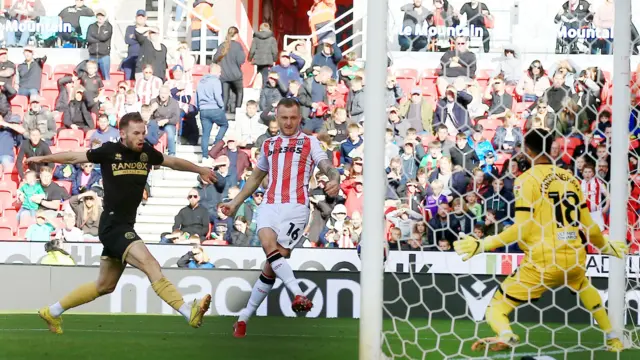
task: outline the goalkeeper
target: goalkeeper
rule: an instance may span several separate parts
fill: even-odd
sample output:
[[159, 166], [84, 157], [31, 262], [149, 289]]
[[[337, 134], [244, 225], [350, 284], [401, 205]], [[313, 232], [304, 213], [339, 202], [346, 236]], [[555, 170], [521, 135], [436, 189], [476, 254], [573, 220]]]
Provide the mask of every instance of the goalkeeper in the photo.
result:
[[517, 271], [506, 279], [494, 296], [486, 312], [486, 320], [498, 337], [479, 340], [473, 345], [472, 350], [483, 350], [488, 346], [491, 351], [505, 350], [518, 344], [520, 338], [513, 332], [509, 322], [509, 314], [519, 305], [539, 299], [545, 291], [565, 285], [578, 294], [584, 306], [593, 316], [607, 337], [607, 350], [612, 351], [623, 351], [623, 344], [617, 335], [613, 333], [610, 321], [599, 294], [586, 277], [586, 252], [582, 235], [605, 254], [623, 258], [627, 250], [625, 243], [610, 243], [602, 234], [599, 228], [592, 220], [581, 191], [580, 183], [571, 173], [556, 166], [548, 156], [553, 140], [553, 135], [543, 129], [529, 131], [524, 140], [525, 153], [532, 159], [532, 167], [516, 179], [514, 187], [515, 203], [515, 223], [500, 234], [478, 240], [470, 236], [454, 242], [454, 249], [466, 260], [480, 253], [498, 248], [517, 241], [525, 255]]

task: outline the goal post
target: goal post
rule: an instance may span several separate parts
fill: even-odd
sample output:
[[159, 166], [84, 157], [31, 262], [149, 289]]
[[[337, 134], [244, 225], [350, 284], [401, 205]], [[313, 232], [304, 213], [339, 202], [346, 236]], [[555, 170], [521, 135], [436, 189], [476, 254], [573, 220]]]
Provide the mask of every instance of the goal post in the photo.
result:
[[363, 238], [361, 254], [362, 263], [361, 274], [361, 300], [359, 348], [359, 360], [378, 360], [382, 357], [383, 272], [384, 250], [383, 244], [385, 227], [384, 222], [384, 205], [386, 190], [386, 178], [383, 171], [385, 154], [384, 145], [386, 125], [386, 113], [385, 104], [387, 68], [387, 24], [388, 0], [368, 0], [366, 13], [364, 18], [367, 37], [365, 46], [366, 58], [365, 75], [367, 86], [365, 101], [366, 141], [369, 145], [364, 147], [364, 178], [363, 183], [365, 195], [363, 207]]
[[[628, 225], [627, 216], [627, 205], [629, 197], [629, 169], [628, 162], [629, 140], [629, 130], [627, 120], [629, 116], [629, 102], [631, 98], [630, 83], [631, 25], [631, 0], [615, 0], [615, 7], [616, 20], [614, 27], [615, 36], [613, 40], [613, 89], [612, 128], [611, 169], [610, 195], [611, 199], [610, 216], [610, 240], [623, 241], [627, 238]], [[608, 308], [613, 327], [619, 335], [623, 335], [625, 315], [626, 273], [625, 260], [610, 257]]]

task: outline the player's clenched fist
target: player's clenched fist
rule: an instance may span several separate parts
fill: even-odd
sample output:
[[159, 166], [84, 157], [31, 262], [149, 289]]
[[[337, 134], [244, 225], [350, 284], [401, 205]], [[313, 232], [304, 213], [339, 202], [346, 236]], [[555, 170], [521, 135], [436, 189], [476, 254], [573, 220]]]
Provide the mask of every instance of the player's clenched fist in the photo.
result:
[[474, 238], [470, 236], [464, 236], [458, 240], [453, 243], [456, 253], [463, 256], [463, 262], [468, 260], [482, 251], [482, 241]]
[[336, 181], [330, 181], [324, 186], [324, 191], [328, 196], [332, 197], [336, 197], [338, 194], [340, 190], [340, 186], [338, 182]]
[[230, 202], [221, 204], [221, 209], [222, 213], [229, 217], [233, 216], [236, 212], [237, 211], [239, 206], [234, 203], [236, 202], [232, 201]]

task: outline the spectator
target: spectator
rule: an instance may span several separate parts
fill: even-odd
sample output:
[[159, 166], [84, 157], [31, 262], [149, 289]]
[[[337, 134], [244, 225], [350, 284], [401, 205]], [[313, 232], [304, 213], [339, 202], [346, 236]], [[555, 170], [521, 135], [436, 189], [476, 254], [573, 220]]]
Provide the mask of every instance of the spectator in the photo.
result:
[[479, 167], [474, 169], [472, 176], [472, 181], [468, 184], [467, 189], [467, 193], [472, 192], [476, 193], [480, 198], [484, 198], [491, 186], [486, 175], [483, 170]]
[[411, 126], [408, 122], [403, 120], [399, 115], [399, 111], [396, 107], [392, 107], [388, 109], [388, 119], [387, 128], [392, 130], [394, 142], [399, 146], [403, 146], [405, 137], [408, 130]]
[[180, 268], [199, 269], [212, 269], [216, 267], [210, 262], [209, 257], [202, 246], [198, 245], [194, 245], [191, 251], [190, 251], [179, 259], [177, 262], [177, 266]]
[[594, 163], [597, 158], [597, 145], [596, 147], [597, 142], [592, 140], [594, 136], [588, 132], [583, 134], [582, 133], [583, 139], [583, 143], [579, 144], [574, 150], [572, 157], [576, 159], [584, 155], [590, 159], [590, 162]]
[[[449, 135], [447, 126], [442, 124], [434, 129], [436, 138], [435, 141], [439, 142], [441, 146], [442, 152], [444, 156], [450, 156], [451, 150], [455, 145], [455, 141], [451, 141]], [[455, 140], [455, 135], [453, 139]]]
[[16, 72], [16, 65], [8, 59], [8, 49], [0, 46], [0, 82], [0, 86], [3, 86], [10, 97], [16, 94], [16, 92], [13, 88], [14, 80], [14, 76]]
[[519, 120], [511, 111], [507, 111], [503, 120], [503, 125], [497, 128], [493, 140], [494, 147], [498, 152], [515, 153], [521, 148], [524, 139], [522, 130], [518, 126]]
[[[413, 128], [409, 128], [406, 135], [405, 140], [405, 144], [410, 143], [414, 144], [414, 151], [416, 158], [420, 161], [425, 157], [426, 153], [423, 145], [422, 144], [422, 140], [417, 137], [417, 131]], [[443, 149], [447, 148], [448, 150], [450, 141], [446, 139], [446, 142], [441, 142]], [[444, 149], [443, 152], [444, 154]]]
[[485, 164], [481, 166], [481, 168], [486, 175], [492, 179], [500, 178], [500, 174], [498, 169], [496, 165], [495, 166], [496, 158], [495, 153], [493, 152], [488, 152], [485, 156]]
[[414, 148], [414, 144], [410, 142], [405, 142], [403, 149], [403, 154], [401, 155], [402, 167], [403, 176], [407, 179], [415, 179], [417, 175], [417, 171], [419, 167], [420, 163], [416, 156]]
[[[141, 46], [136, 65], [136, 69], [135, 78], [137, 82], [142, 77], [147, 65], [151, 65], [152, 75], [164, 81], [166, 76], [167, 62], [167, 47], [162, 43], [162, 39], [159, 34], [159, 29], [152, 27], [136, 27], [136, 31], [135, 33], [136, 39]], [[137, 94], [141, 94], [138, 90]]]
[[515, 214], [514, 201], [514, 197], [513, 193], [509, 192], [504, 189], [504, 184], [502, 179], [492, 179], [492, 188], [485, 194], [485, 211], [490, 210], [495, 211], [496, 219], [497, 221], [506, 222], [511, 224]]
[[406, 196], [408, 205], [411, 210], [418, 212], [422, 211], [421, 205], [426, 195], [426, 191], [420, 186], [419, 182], [414, 179], [408, 179], [406, 186]]
[[440, 142], [436, 141], [432, 141], [428, 146], [429, 153], [427, 156], [423, 157], [420, 164], [420, 168], [425, 168], [427, 173], [429, 173], [437, 168], [438, 162], [443, 156], [442, 148]]
[[478, 221], [482, 219], [482, 215], [483, 211], [482, 205], [477, 202], [478, 198], [477, 194], [473, 192], [468, 192], [465, 197], [465, 204], [470, 214], [472, 214], [474, 221]]
[[89, 55], [89, 59], [96, 61], [100, 71], [104, 80], [110, 80], [110, 64], [111, 38], [113, 34], [113, 30], [112, 26], [106, 19], [107, 15], [105, 9], [100, 9], [96, 11], [96, 22], [88, 27], [86, 39], [87, 41]]
[[556, 117], [553, 109], [549, 106], [548, 101], [546, 98], [543, 97], [538, 100], [532, 113], [527, 117], [527, 121], [525, 125], [525, 131], [528, 131], [532, 129], [544, 129], [548, 131], [553, 131], [556, 127]]
[[461, 231], [463, 234], [468, 235], [472, 234], [475, 223], [476, 216], [471, 212], [469, 210], [463, 198], [459, 197], [452, 200], [453, 211], [452, 213], [460, 225]]
[[[233, 226], [233, 218], [226, 215], [221, 209], [223, 203], [219, 203], [217, 207], [216, 213], [212, 221], [216, 234], [212, 234], [212, 238], [219, 240], [223, 240], [228, 242], [226, 243], [231, 243], [230, 230]], [[225, 229], [220, 229], [221, 224]]]
[[[219, 24], [213, 10], [214, 0], [197, 0], [192, 3], [194, 8], [190, 16], [191, 18], [191, 51], [201, 51], [201, 44], [204, 43], [206, 51], [212, 51], [218, 49], [218, 37], [220, 30]], [[201, 39], [203, 23], [200, 18], [205, 19], [207, 22], [205, 32], [205, 39]]]
[[159, 91], [163, 84], [163, 79], [155, 76], [152, 65], [145, 65], [143, 69], [141, 77], [137, 77], [135, 86], [135, 92], [140, 100], [140, 103], [143, 105], [150, 104], [151, 101], [159, 95]]
[[84, 0], [75, 0], [75, 4], [64, 8], [58, 15], [62, 22], [68, 24], [72, 26], [73, 30], [73, 32], [64, 32], [58, 32], [58, 37], [64, 42], [69, 42], [74, 39], [73, 34], [74, 32], [80, 36], [82, 32], [79, 21], [80, 17], [90, 17], [94, 16], [94, 11], [89, 7], [84, 4]]
[[276, 39], [275, 39], [269, 23], [261, 23], [258, 31], [254, 33], [250, 51], [249, 52], [248, 59], [252, 64], [257, 66], [257, 72], [261, 75], [263, 87], [266, 83], [268, 74], [271, 68], [278, 61], [278, 45]]
[[97, 124], [98, 126], [95, 132], [91, 135], [90, 139], [91, 143], [95, 142], [101, 144], [108, 142], [118, 142], [120, 138], [120, 134], [117, 129], [109, 125], [109, 119], [105, 114], [101, 114], [98, 118]]
[[216, 174], [218, 181], [212, 184], [203, 183], [200, 177], [198, 177], [198, 184], [196, 187], [199, 197], [199, 203], [208, 211], [210, 223], [213, 223], [217, 213], [217, 206], [224, 199], [223, 193], [226, 187], [226, 179], [220, 174], [217, 171]]
[[74, 260], [67, 251], [62, 248], [62, 241], [57, 239], [49, 241], [45, 245], [45, 251], [47, 254], [41, 259], [40, 264], [43, 265], [72, 266], [75, 266], [76, 264]]
[[263, 124], [260, 118], [260, 114], [258, 112], [258, 103], [254, 100], [249, 100], [246, 104], [244, 113], [236, 113], [236, 124], [238, 124], [240, 133], [238, 144], [241, 147], [246, 147], [250, 148], [254, 146], [259, 136], [263, 134], [267, 130], [267, 126]]
[[[267, 130], [265, 133], [258, 137], [255, 144], [254, 151], [260, 152], [262, 150], [262, 146], [266, 140], [279, 134], [279, 126], [275, 118], [274, 118], [269, 121], [267, 128]], [[257, 155], [252, 157], [257, 158]]]
[[75, 176], [75, 174], [78, 170], [79, 169], [75, 166], [77, 165], [67, 164], [60, 164], [55, 167], [55, 170], [53, 174], [54, 179], [58, 180], [67, 181], [72, 181]]
[[43, 242], [49, 242], [51, 237], [51, 233], [56, 229], [49, 221], [45, 215], [43, 211], [37, 211], [36, 219], [36, 223], [29, 226], [26, 232], [25, 237], [26, 241]]
[[241, 246], [246, 247], [251, 246], [251, 241], [253, 237], [252, 233], [248, 227], [248, 221], [242, 216], [236, 216], [234, 221], [234, 225], [230, 233], [231, 240], [231, 244], [235, 246]]
[[92, 60], [86, 61], [86, 71], [79, 72], [78, 79], [80, 80], [80, 84], [84, 87], [85, 91], [84, 95], [85, 95], [84, 99], [87, 105], [87, 108], [92, 112], [96, 114], [98, 113], [100, 104], [99, 100], [102, 95], [102, 92], [104, 85], [101, 79], [98, 75], [98, 64]]
[[126, 114], [132, 112], [141, 112], [142, 103], [139, 101], [135, 91], [131, 89], [126, 91], [124, 98], [124, 102], [122, 106], [118, 111], [118, 118], [122, 118]]
[[529, 67], [524, 75], [520, 80], [516, 88], [516, 93], [520, 96], [524, 102], [534, 102], [538, 100], [538, 98], [543, 96], [545, 92], [551, 85], [550, 81], [545, 72], [544, 68], [539, 60], [534, 60]]
[[338, 79], [338, 65], [342, 59], [342, 53], [340, 49], [336, 44], [335, 39], [329, 38], [324, 38], [321, 43], [321, 47], [314, 57], [313, 56], [312, 67], [321, 67], [328, 66], [332, 71], [332, 76], [334, 79]]
[[74, 91], [74, 98], [69, 102], [68, 106], [63, 113], [63, 123], [66, 129], [81, 129], [86, 133], [87, 130], [95, 128], [95, 124], [85, 101], [85, 89], [79, 85]]
[[601, 159], [597, 161], [597, 174], [598, 178], [602, 180], [607, 184], [609, 183], [610, 178], [609, 167], [610, 169], [609, 163], [607, 160]]
[[351, 82], [351, 88], [347, 100], [347, 111], [353, 123], [361, 123], [364, 118], [364, 97], [363, 80], [360, 76], [356, 76]]
[[[39, 17], [44, 16], [45, 14], [45, 8], [40, 0], [16, 0], [11, 7], [8, 12], [10, 19], [17, 22], [16, 27], [25, 31], [20, 31], [14, 32], [7, 30], [5, 33], [5, 39], [8, 47], [23, 47], [27, 46], [29, 39], [32, 34], [29, 30], [34, 28]], [[17, 33], [20, 33], [18, 42], [16, 42]]]
[[73, 180], [71, 191], [71, 195], [78, 195], [83, 193], [91, 189], [93, 185], [99, 181], [101, 177], [100, 173], [94, 169], [94, 163], [85, 163], [81, 165], [81, 171], [77, 172]]
[[520, 81], [522, 77], [522, 66], [521, 61], [516, 52], [514, 45], [509, 44], [504, 47], [504, 56], [500, 58], [496, 59], [498, 63], [495, 74], [495, 76], [499, 75], [503, 75], [505, 83], [512, 86], [517, 86]]
[[431, 21], [427, 19], [430, 23], [433, 22], [432, 26], [447, 27], [455, 27], [460, 25], [459, 14], [449, 2], [448, 0], [433, 0], [433, 17]]
[[250, 231], [252, 235], [250, 245], [253, 246], [259, 246], [259, 241], [257, 238], [257, 226], [259, 215], [259, 207], [263, 202], [264, 198], [265, 190], [261, 188], [258, 188], [251, 197], [244, 202], [240, 207], [236, 213], [236, 219], [243, 217], [248, 225], [248, 231]]
[[437, 211], [429, 222], [430, 243], [438, 246], [443, 251], [448, 251], [452, 248], [453, 244], [457, 239], [462, 229], [455, 215], [450, 213], [450, 207], [446, 201], [437, 205]]
[[423, 219], [421, 214], [412, 210], [405, 205], [403, 205], [398, 209], [390, 212], [385, 215], [385, 218], [392, 223], [395, 227], [400, 229], [402, 234], [401, 236], [401, 240], [406, 241], [410, 239], [412, 227], [415, 222]]
[[460, 15], [466, 15], [467, 19], [467, 26], [473, 28], [482, 30], [482, 40], [484, 53], [488, 53], [490, 50], [490, 34], [487, 28], [487, 17], [489, 21], [493, 21], [493, 16], [485, 3], [478, 1], [471, 1], [465, 3], [461, 8], [459, 12]]
[[158, 124], [156, 120], [151, 119], [153, 111], [151, 109], [150, 105], [142, 105], [140, 112], [142, 118], [146, 126], [147, 132], [145, 136], [145, 140], [149, 143], [154, 146], [159, 143], [160, 136], [160, 132]]
[[452, 83], [457, 77], [464, 77], [468, 79], [475, 79], [476, 75], [477, 61], [475, 54], [467, 49], [468, 38], [464, 36], [460, 36], [456, 38], [455, 44], [455, 48], [444, 53], [440, 60], [441, 67], [438, 72], [439, 77], [437, 81], [438, 89], [440, 94], [444, 93], [444, 90], [447, 85]]
[[[29, 131], [29, 141], [23, 141], [19, 149], [16, 161], [18, 173], [21, 180], [24, 178], [24, 170], [22, 165], [25, 158], [27, 159], [36, 156], [41, 156], [50, 155], [51, 151], [48, 145], [43, 140], [42, 142], [40, 131], [36, 128]], [[39, 173], [41, 166], [50, 166], [53, 164], [45, 164], [29, 163], [28, 169], [35, 171], [34, 175]]]
[[23, 52], [25, 59], [23, 63], [18, 65], [17, 71], [19, 78], [18, 94], [25, 96], [37, 95], [40, 91], [43, 70], [42, 69], [47, 58], [46, 56], [39, 58], [34, 58], [35, 47], [30, 46], [25, 46]]
[[349, 52], [343, 57], [348, 63], [339, 69], [339, 81], [344, 82], [345, 85], [350, 88], [351, 82], [356, 76], [357, 72], [362, 68], [356, 63], [357, 59], [357, 56], [355, 52]]
[[[303, 81], [300, 72], [305, 64], [305, 60], [299, 56], [294, 52], [290, 52], [282, 51], [279, 56], [279, 60], [280, 64], [273, 67], [270, 71], [278, 73], [280, 82], [284, 84], [288, 84], [292, 81], [296, 81], [300, 83]], [[295, 62], [291, 63], [292, 58]]]
[[549, 105], [557, 114], [562, 108], [564, 99], [568, 97], [571, 92], [571, 88], [565, 84], [565, 75], [557, 71], [553, 78], [552, 86], [546, 89], [543, 96], [547, 99]]
[[314, 47], [322, 43], [326, 38], [335, 42], [336, 38], [334, 21], [337, 8], [335, 0], [314, 0], [314, 3], [307, 13], [309, 17], [309, 24], [311, 33], [312, 43]]
[[419, 87], [412, 88], [410, 101], [403, 102], [400, 106], [400, 116], [406, 120], [412, 128], [416, 129], [417, 131], [421, 133], [425, 132], [429, 134], [433, 134], [433, 124], [432, 126], [434, 110], [429, 100], [422, 96], [422, 91]]
[[363, 211], [363, 198], [364, 194], [363, 189], [363, 181], [362, 176], [356, 176], [355, 178], [345, 181], [341, 183], [341, 188], [343, 192], [346, 196], [345, 206], [347, 215], [350, 216], [355, 212], [362, 213]]
[[[613, 0], [605, 0], [595, 11], [593, 19], [593, 23], [596, 29], [607, 30], [612, 35], [615, 21], [615, 8]], [[613, 36], [609, 36], [608, 38], [599, 38], [595, 40], [591, 47], [591, 54], [597, 54], [599, 49], [601, 54], [608, 55], [612, 53]]]
[[71, 197], [64, 188], [52, 181], [53, 177], [52, 169], [47, 166], [42, 166], [40, 169], [40, 184], [45, 194], [36, 195], [31, 199], [38, 204], [41, 210], [46, 211], [46, 215], [51, 216], [55, 216], [60, 208], [62, 202], [67, 200]]
[[[174, 66], [174, 70], [177, 67], [182, 70], [182, 75], [180, 79], [185, 86], [185, 91], [188, 91], [187, 95], [192, 95], [193, 85], [194, 82], [193, 77], [193, 73], [194, 65], [196, 64], [194, 56], [190, 52], [190, 48], [186, 42], [180, 42], [176, 50], [174, 57], [176, 63]], [[173, 79], [178, 79], [174, 73], [173, 75]], [[187, 87], [187, 84], [192, 85]]]
[[467, 106], [468, 113], [471, 119], [475, 119], [484, 118], [489, 108], [489, 106], [483, 102], [484, 95], [483, 91], [477, 81], [472, 82], [467, 84], [462, 78], [458, 78], [460, 83], [460, 87], [453, 85], [457, 89], [461, 89], [465, 91], [471, 96], [471, 102]]
[[434, 117], [433, 126], [445, 125], [448, 129], [449, 135], [454, 136], [461, 131], [468, 134], [472, 132], [471, 125], [471, 120], [466, 106], [472, 102], [472, 96], [463, 91], [457, 91], [455, 87], [449, 86], [447, 88], [445, 98], [439, 100], [436, 106]]
[[[225, 101], [225, 111], [235, 114], [237, 108], [242, 107], [243, 97], [243, 76], [241, 66], [245, 61], [246, 55], [241, 45], [238, 41], [238, 28], [232, 26], [228, 29], [225, 41], [218, 49], [214, 57], [214, 62], [221, 65], [221, 78], [223, 89], [223, 97]], [[232, 89], [235, 96], [235, 105], [231, 103], [230, 93]]]
[[485, 157], [488, 152], [492, 152], [495, 157], [496, 153], [490, 141], [484, 138], [482, 125], [479, 124], [474, 127], [472, 135], [468, 137], [468, 143], [476, 152], [477, 157], [481, 165], [485, 163]]
[[386, 104], [387, 110], [392, 107], [396, 107], [404, 96], [402, 89], [398, 83], [396, 77], [392, 74], [388, 74], [386, 82], [387, 87], [386, 90]]
[[398, 40], [400, 47], [400, 51], [420, 51], [428, 46], [428, 39], [424, 36], [420, 35], [423, 31], [427, 17], [432, 14], [426, 7], [422, 6], [422, 0], [413, 0], [413, 3], [403, 5], [400, 9], [404, 14], [403, 19], [402, 31], [398, 36]]
[[205, 207], [200, 206], [199, 201], [200, 201], [198, 189], [194, 188], [189, 191], [188, 196], [189, 205], [181, 209], [175, 217], [173, 228], [174, 232], [186, 233], [191, 235], [191, 237], [197, 237], [203, 241], [207, 236], [209, 228], [209, 213]]
[[563, 106], [556, 118], [556, 130], [558, 136], [567, 136], [571, 135], [580, 137], [585, 133], [590, 131], [590, 122], [586, 111], [581, 111], [581, 108], [570, 98], [565, 98], [563, 101]]
[[232, 184], [237, 184], [243, 173], [247, 168], [251, 167], [251, 162], [249, 156], [244, 152], [238, 150], [238, 137], [233, 133], [226, 133], [226, 141], [222, 141], [215, 144], [210, 151], [209, 155], [216, 160], [223, 156], [229, 157], [229, 179]]
[[22, 134], [26, 131], [21, 124], [20, 126], [20, 121], [19, 117], [1, 118], [0, 116], [0, 169], [12, 167], [15, 160], [14, 149], [18, 141], [18, 137], [22, 138]]
[[486, 236], [494, 236], [501, 233], [504, 228], [504, 223], [497, 220], [496, 215], [496, 211], [492, 209], [487, 209], [486, 214], [484, 220], [484, 225], [482, 229], [482, 233]]
[[63, 112], [68, 110], [70, 101], [74, 96], [74, 92], [76, 83], [78, 79], [76, 75], [71, 76], [64, 76], [57, 80], [58, 94], [55, 104], [55, 110], [59, 112]]
[[364, 141], [362, 136], [360, 134], [360, 129], [358, 125], [354, 124], [350, 124], [347, 128], [348, 134], [348, 138], [340, 146], [340, 154], [341, 164], [352, 164], [352, 158], [350, 155], [350, 153], [362, 145]]
[[[438, 162], [438, 167], [432, 171], [429, 175], [428, 181], [432, 182], [439, 179], [443, 186], [442, 194], [446, 196], [448, 201], [452, 200], [454, 196], [462, 196], [467, 191], [465, 191], [468, 184], [468, 174], [462, 171], [453, 172], [453, 167], [450, 158], [446, 157], [442, 157]], [[426, 193], [431, 193], [433, 189], [428, 188]]]
[[575, 91], [571, 98], [575, 101], [579, 108], [578, 113], [578, 117], [581, 117], [582, 113], [584, 113], [589, 124], [593, 123], [596, 119], [598, 115], [598, 108], [600, 104], [600, 87], [591, 79], [586, 71], [582, 71], [578, 79], [574, 84], [574, 89]]
[[484, 99], [490, 102], [490, 106], [488, 112], [490, 118], [497, 118], [504, 117], [507, 111], [509, 111], [513, 106], [513, 98], [510, 94], [506, 92], [504, 76], [500, 74], [493, 79], [492, 86], [487, 87], [485, 92]]
[[341, 85], [341, 87], [338, 86], [338, 82], [334, 79], [329, 79], [326, 84], [327, 98], [327, 104], [331, 113], [338, 107], [345, 107], [346, 103], [346, 97], [347, 93], [343, 91], [348, 90], [345, 86]]
[[465, 134], [461, 132], [456, 136], [456, 146], [452, 148], [450, 152], [452, 164], [454, 166], [461, 166], [467, 174], [471, 175], [475, 167], [479, 164], [479, 160], [478, 156], [476, 152], [470, 145]]
[[596, 177], [595, 167], [591, 164], [585, 164], [582, 170], [583, 179], [581, 182], [581, 188], [584, 195], [587, 208], [591, 214], [592, 218], [602, 231], [606, 230], [605, 226], [604, 215], [608, 213], [610, 208], [609, 193], [607, 187], [602, 181]]
[[333, 112], [331, 118], [325, 121], [321, 132], [327, 134], [331, 137], [333, 142], [337, 143], [341, 143], [349, 138], [348, 134], [347, 115], [346, 110], [342, 107], [337, 107]]
[[127, 53], [127, 57], [123, 59], [120, 65], [120, 69], [125, 73], [125, 80], [135, 80], [136, 66], [141, 48], [141, 44], [138, 40], [136, 35], [139, 29], [146, 28], [146, 22], [147, 18], [145, 9], [139, 9], [136, 13], [135, 25], [126, 26], [124, 42], [128, 45]]
[[314, 133], [321, 131], [324, 121], [324, 114], [320, 114], [322, 104], [326, 105], [328, 102], [327, 98], [326, 85], [331, 78], [332, 70], [328, 66], [324, 66], [316, 71], [314, 69], [314, 76], [306, 79], [303, 84], [300, 97], [306, 100], [301, 99], [301, 103], [308, 103], [307, 99], [310, 99], [311, 114], [304, 120], [303, 130]]
[[399, 250], [401, 249], [406, 250], [407, 248], [407, 244], [401, 242], [402, 233], [400, 229], [394, 227], [389, 230], [389, 238], [388, 240], [389, 250]]
[[102, 212], [101, 200], [98, 197], [94, 191], [89, 190], [77, 195], [72, 196], [69, 200], [69, 205], [76, 217], [76, 227], [80, 228], [83, 232], [85, 240], [97, 240], [98, 234], [99, 223]]
[[218, 125], [219, 129], [214, 141], [214, 145], [222, 141], [228, 129], [228, 121], [226, 117], [225, 108], [223, 97], [223, 86], [220, 79], [221, 67], [216, 64], [210, 64], [209, 73], [202, 78], [198, 84], [196, 91], [196, 101], [200, 114], [200, 119], [202, 127], [202, 133], [201, 146], [203, 159], [203, 163], [208, 162], [208, 148], [211, 131], [214, 124]]
[[174, 156], [176, 151], [176, 136], [177, 132], [176, 128], [180, 121], [180, 108], [178, 102], [171, 97], [171, 91], [169, 87], [163, 84], [159, 91], [158, 97], [151, 100], [150, 105], [153, 112], [151, 119], [156, 120], [158, 124], [160, 131], [167, 134], [168, 153], [170, 156]]
[[36, 212], [39, 208], [39, 205], [34, 201], [37, 197], [45, 195], [45, 193], [41, 185], [37, 182], [36, 171], [28, 170], [24, 176], [24, 181], [17, 191], [17, 200], [22, 204], [17, 214], [17, 220], [19, 224], [21, 219], [26, 212], [32, 217], [36, 217]]
[[56, 132], [56, 123], [53, 114], [46, 108], [42, 108], [41, 104], [42, 98], [37, 95], [35, 96], [31, 96], [29, 108], [28, 112], [24, 116], [23, 125], [26, 132], [30, 132], [31, 129], [37, 129], [41, 132], [41, 137], [47, 144], [51, 145]]
[[260, 111], [271, 111], [275, 109], [278, 103], [282, 98], [286, 96], [288, 89], [284, 88], [283, 84], [279, 82], [279, 77], [278, 73], [270, 71], [266, 80], [260, 92], [259, 107]]

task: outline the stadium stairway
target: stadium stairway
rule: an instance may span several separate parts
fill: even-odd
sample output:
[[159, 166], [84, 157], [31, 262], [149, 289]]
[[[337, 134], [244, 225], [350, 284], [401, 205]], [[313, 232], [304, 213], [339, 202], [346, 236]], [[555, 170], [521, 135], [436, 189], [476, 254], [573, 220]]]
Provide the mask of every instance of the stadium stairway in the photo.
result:
[[[150, 193], [147, 202], [139, 207], [135, 230], [146, 243], [160, 242], [160, 235], [165, 232], [171, 232], [175, 216], [183, 207], [188, 205], [187, 195], [190, 189], [198, 184], [196, 174], [176, 171], [164, 167], [151, 172], [149, 181]], [[176, 150], [176, 156], [195, 163], [201, 163], [202, 155], [200, 145], [195, 146], [178, 144]], [[259, 96], [259, 90], [251, 89], [245, 89], [244, 96], [244, 102], [251, 100], [257, 100]], [[229, 127], [228, 132], [236, 132], [236, 124], [235, 119], [232, 115], [229, 119]], [[217, 128], [213, 129], [208, 145], [212, 145], [217, 133]], [[201, 135], [201, 130], [199, 120], [198, 125]], [[244, 112], [241, 108], [236, 112]]]

